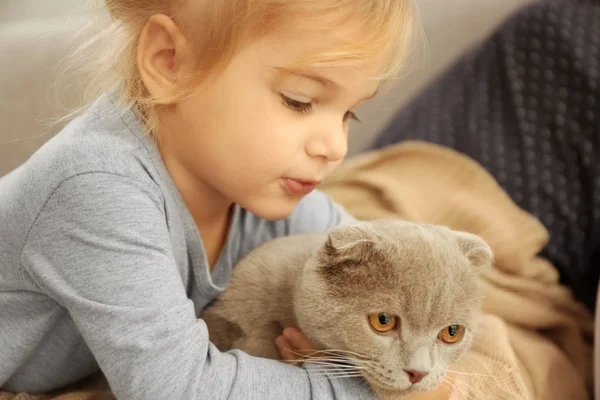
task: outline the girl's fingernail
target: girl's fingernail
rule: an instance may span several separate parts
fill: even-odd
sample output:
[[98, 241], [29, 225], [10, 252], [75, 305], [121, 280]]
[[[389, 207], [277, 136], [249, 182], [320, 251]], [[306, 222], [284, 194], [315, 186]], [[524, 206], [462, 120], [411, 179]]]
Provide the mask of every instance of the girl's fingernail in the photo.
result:
[[298, 334], [294, 328], [285, 328], [283, 332], [284, 337], [290, 340], [293, 340], [294, 336]]

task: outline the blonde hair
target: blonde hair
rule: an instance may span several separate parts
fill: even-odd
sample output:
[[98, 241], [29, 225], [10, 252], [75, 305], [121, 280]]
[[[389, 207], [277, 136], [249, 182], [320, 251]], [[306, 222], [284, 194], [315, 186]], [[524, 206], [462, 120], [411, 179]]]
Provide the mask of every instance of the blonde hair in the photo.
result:
[[[295, 27], [317, 33], [321, 32], [329, 34], [348, 27], [357, 28], [361, 35], [352, 35], [355, 39], [328, 51], [312, 55], [309, 59], [301, 60], [290, 68], [314, 67], [359, 66], [372, 64], [376, 58], [386, 57], [386, 67], [378, 79], [387, 79], [396, 75], [403, 68], [415, 43], [420, 45], [421, 33], [415, 7], [410, 0], [104, 0], [104, 6], [108, 13], [108, 25], [71, 55], [69, 63], [81, 65], [82, 59], [87, 59], [86, 50], [91, 50], [96, 56], [94, 62], [86, 64], [87, 68], [83, 103], [88, 104], [101, 94], [116, 86], [120, 88], [120, 100], [127, 106], [131, 106], [144, 121], [149, 131], [153, 134], [157, 125], [156, 108], [163, 104], [168, 104], [186, 96], [208, 75], [221, 71], [242, 47], [267, 34], [286, 26], [285, 22], [292, 20]], [[195, 47], [199, 59], [197, 74], [168, 98], [152, 98], [143, 83], [136, 64], [136, 52], [139, 36], [149, 18], [155, 14], [164, 14], [172, 18]]]

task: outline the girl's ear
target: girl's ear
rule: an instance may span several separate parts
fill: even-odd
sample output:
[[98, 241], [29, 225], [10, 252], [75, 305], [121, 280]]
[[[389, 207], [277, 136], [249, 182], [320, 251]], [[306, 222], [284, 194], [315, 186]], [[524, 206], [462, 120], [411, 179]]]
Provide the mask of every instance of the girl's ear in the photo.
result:
[[162, 98], [169, 98], [182, 83], [185, 77], [190, 77], [194, 69], [194, 57], [190, 42], [186, 40], [184, 34], [173, 20], [164, 14], [156, 14], [148, 19], [140, 35], [137, 50], [136, 62], [142, 80], [150, 95], [160, 103]]

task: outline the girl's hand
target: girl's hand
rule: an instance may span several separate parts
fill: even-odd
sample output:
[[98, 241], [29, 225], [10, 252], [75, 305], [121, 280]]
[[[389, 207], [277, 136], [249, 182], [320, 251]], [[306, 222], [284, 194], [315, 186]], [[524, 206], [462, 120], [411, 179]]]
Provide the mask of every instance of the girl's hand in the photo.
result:
[[294, 365], [301, 366], [303, 363], [305, 358], [318, 356], [318, 351], [313, 344], [309, 342], [305, 335], [296, 328], [290, 327], [284, 329], [283, 335], [278, 336], [275, 340], [275, 344], [282, 360]]

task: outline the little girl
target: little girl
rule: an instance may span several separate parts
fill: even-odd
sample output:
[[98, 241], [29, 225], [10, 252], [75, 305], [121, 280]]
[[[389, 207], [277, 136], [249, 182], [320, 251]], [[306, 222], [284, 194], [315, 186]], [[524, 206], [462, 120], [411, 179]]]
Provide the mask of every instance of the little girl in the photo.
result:
[[[347, 129], [358, 105], [375, 95], [381, 80], [397, 72], [414, 29], [412, 8], [407, 0], [105, 0], [117, 35], [105, 69], [119, 76], [110, 89], [21, 166], [0, 180], [0, 388], [10, 391], [47, 391], [68, 385], [101, 370], [117, 398], [129, 400], [190, 399], [368, 399], [373, 395], [359, 379], [332, 380], [315, 370], [249, 356], [239, 351], [220, 353], [210, 342], [204, 322], [196, 317], [226, 287], [233, 265], [246, 253], [272, 237], [307, 232], [323, 232], [352, 218], [314, 187], [342, 162], [347, 150]], [[289, 328], [276, 341], [284, 360], [293, 360], [293, 351], [311, 347], [304, 337]]]

